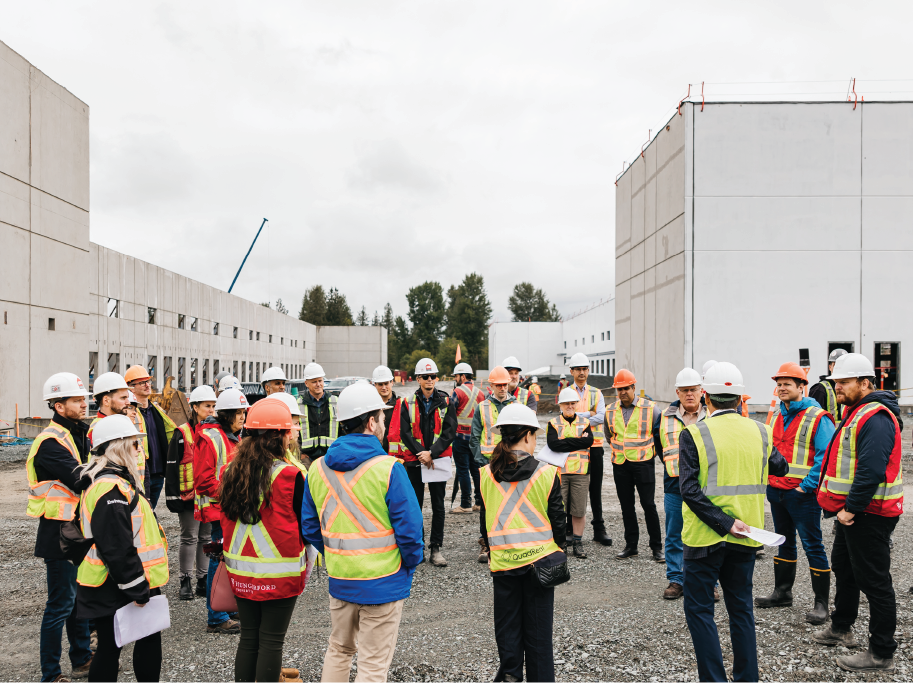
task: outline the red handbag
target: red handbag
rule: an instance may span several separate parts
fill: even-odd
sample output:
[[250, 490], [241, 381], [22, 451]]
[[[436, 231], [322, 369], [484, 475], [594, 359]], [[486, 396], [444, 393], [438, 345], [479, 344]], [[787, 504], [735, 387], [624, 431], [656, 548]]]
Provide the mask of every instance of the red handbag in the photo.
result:
[[231, 580], [224, 561], [220, 561], [213, 579], [210, 597], [210, 605], [212, 610], [232, 613], [238, 611], [236, 597], [231, 586]]

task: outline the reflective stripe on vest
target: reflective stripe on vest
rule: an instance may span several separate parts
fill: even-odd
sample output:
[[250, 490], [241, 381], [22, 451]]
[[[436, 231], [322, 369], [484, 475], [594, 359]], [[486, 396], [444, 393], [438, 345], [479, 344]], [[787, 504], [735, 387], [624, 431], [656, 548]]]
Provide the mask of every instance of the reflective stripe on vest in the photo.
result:
[[[579, 400], [576, 410], [578, 412], [591, 412], [597, 409], [599, 398], [601, 395], [601, 391], [587, 384], [585, 388], [584, 396]], [[597, 425], [592, 425], [592, 431], [594, 438], [593, 447], [602, 447], [605, 441], [604, 428], [602, 424]], [[576, 385], [573, 386], [576, 390]]]
[[74, 468], [82, 463], [78, 449], [69, 431], [56, 423], [51, 422], [32, 443], [26, 462], [26, 471], [29, 489], [26, 514], [32, 517], [41, 517], [61, 521], [72, 521], [75, 517], [79, 496], [58, 480], [50, 480], [38, 481], [34, 460], [42, 443], [49, 439], [55, 440], [71, 454], [75, 461]]
[[401, 409], [403, 402], [403, 398], [397, 398], [395, 402], [390, 420], [390, 427], [387, 434], [388, 448], [388, 455], [402, 459], [407, 450], [402, 440], [401, 433]]
[[831, 415], [835, 422], [835, 423], [839, 423], [844, 413], [844, 407], [838, 403], [836, 393], [833, 384], [827, 380], [821, 380], [820, 383], [824, 388], [826, 395], [826, 409]]
[[[412, 394], [404, 398], [410, 414], [410, 420], [412, 431], [412, 435], [418, 443], [423, 444], [423, 436], [421, 430], [421, 408], [415, 394]], [[435, 410], [434, 426], [433, 433], [433, 442], [425, 447], [428, 449], [440, 438], [443, 428], [443, 422], [450, 404], [450, 397], [444, 397], [445, 402], [443, 406]], [[448, 446], [440, 455], [440, 457], [452, 457], [452, 446]]]
[[303, 403], [303, 408], [301, 420], [302, 432], [302, 449], [310, 449], [318, 447], [329, 447], [338, 437], [338, 426], [336, 408], [338, 398], [334, 394], [328, 397], [327, 409], [330, 411], [329, 434], [325, 436], [321, 435], [311, 435], [310, 414], [307, 403]]
[[184, 440], [184, 449], [181, 460], [179, 464], [179, 483], [180, 499], [187, 501], [192, 500], [194, 492], [193, 467], [193, 428], [188, 422], [178, 428], [182, 433]]
[[663, 450], [662, 456], [667, 474], [671, 477], [679, 477], [679, 441], [680, 433], [685, 425], [676, 414], [668, 414], [664, 413], [662, 417], [660, 433], [660, 439]]
[[[217, 483], [220, 481], [222, 468], [228, 463], [229, 448], [223, 437], [220, 429], [213, 427], [208, 427], [204, 426], [200, 432], [201, 437], [207, 437], [212, 443], [216, 453], [216, 459], [214, 471], [214, 476]], [[204, 495], [197, 492], [195, 495], [195, 506], [199, 509], [210, 507], [214, 503], [218, 503], [218, 498]]]
[[[572, 438], [581, 438], [589, 423], [587, 419], [575, 414], [575, 420], [569, 424], [561, 415], [548, 422], [554, 429], [559, 439]], [[588, 474], [589, 449], [582, 449], [577, 451], [570, 452], [564, 466], [560, 470], [561, 474]]]
[[523, 405], [528, 405], [529, 400], [530, 396], [530, 392], [526, 389], [518, 386], [511, 394], [517, 399], [517, 402]]
[[633, 411], [627, 423], [625, 423], [622, 408], [620, 401], [613, 402], [607, 410], [608, 423], [612, 425], [615, 433], [610, 440], [614, 464], [622, 464], [627, 460], [640, 462], [648, 460], [654, 456], [654, 445], [652, 433], [653, 417], [656, 407], [654, 403], [638, 396], [633, 405]]
[[466, 401], [457, 416], [458, 426], [466, 428], [470, 428], [473, 420], [476, 405], [482, 401], [483, 392], [474, 386], [472, 386], [467, 389], [465, 384], [455, 388], [455, 391], [459, 391], [462, 395], [466, 397]]
[[791, 421], [789, 428], [784, 430], [784, 420], [779, 409], [771, 425], [774, 437], [774, 444], [787, 461], [789, 465], [788, 474], [784, 477], [770, 477], [771, 483], [775, 480], [792, 479], [800, 481], [811, 472], [814, 465], [815, 454], [814, 439], [817, 423], [822, 419], [826, 411], [818, 407], [810, 406], [794, 416]]
[[480, 449], [482, 455], [489, 459], [493, 453], [496, 445], [501, 441], [500, 435], [493, 433], [492, 428], [497, 421], [499, 412], [497, 408], [490, 400], [485, 400], [479, 407], [481, 419], [482, 429], [480, 437]]

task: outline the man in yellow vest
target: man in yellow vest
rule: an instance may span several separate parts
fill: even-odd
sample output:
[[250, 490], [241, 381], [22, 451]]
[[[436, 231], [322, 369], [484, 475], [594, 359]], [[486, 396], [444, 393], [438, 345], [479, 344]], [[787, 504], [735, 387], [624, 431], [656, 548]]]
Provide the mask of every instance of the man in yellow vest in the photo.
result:
[[331, 630], [321, 680], [325, 682], [348, 682], [353, 655], [358, 653], [358, 680], [385, 681], [395, 649], [404, 601], [410, 594], [414, 571], [423, 558], [423, 516], [403, 464], [386, 453], [382, 445], [385, 429], [384, 412], [390, 409], [371, 385], [360, 381], [345, 388], [338, 397], [337, 412], [344, 433], [309, 470], [302, 503], [301, 522], [303, 539], [324, 555], [329, 579]]
[[50, 424], [33, 442], [26, 463], [29, 492], [27, 515], [39, 518], [34, 555], [45, 560], [48, 596], [41, 624], [39, 651], [42, 681], [53, 681], [62, 676], [60, 664], [62, 633], [65, 625], [70, 646], [71, 680], [88, 676], [91, 659], [89, 621], [76, 618], [76, 567], [65, 558], [60, 546], [60, 529], [64, 523], [75, 519], [82, 485], [75, 469], [88, 460], [90, 447], [87, 436], [88, 428], [83, 421], [87, 413], [86, 397], [90, 395], [78, 376], [66, 372], [53, 374], [44, 384], [43, 395], [53, 413]]
[[837, 399], [834, 380], [829, 379], [828, 376], [833, 373], [834, 367], [838, 358], [848, 353], [843, 348], [836, 348], [828, 355], [827, 374], [819, 376], [819, 382], [810, 387], [808, 393], [808, 397], [817, 401], [820, 406], [830, 413], [834, 422], [839, 423], [842, 417], [843, 408]]
[[509, 388], [509, 392], [516, 398], [517, 402], [530, 408], [535, 412], [537, 410], [538, 396], [527, 389], [520, 386], [522, 380], [521, 373], [522, 369], [516, 357], [511, 356], [505, 359], [502, 365], [508, 372], [510, 377]]
[[755, 552], [760, 543], [747, 537], [751, 527], [764, 529], [764, 504], [768, 475], [783, 476], [788, 472], [788, 464], [775, 448], [771, 428], [739, 414], [741, 395], [745, 389], [740, 371], [731, 363], [719, 362], [707, 371], [702, 384], [709, 417], [682, 430], [679, 441], [680, 490], [683, 499], [684, 591], [684, 609], [696, 656], [700, 681], [727, 681], [714, 614], [714, 587], [718, 580], [723, 590], [729, 619], [733, 659], [731, 679], [735, 681], [758, 681], [756, 636], [752, 599]]
[[638, 554], [639, 530], [635, 505], [635, 492], [638, 496], [645, 519], [653, 561], [660, 563], [665, 562], [660, 524], [654, 500], [656, 475], [654, 458], [655, 452], [654, 435], [659, 433], [661, 412], [651, 400], [636, 396], [636, 378], [628, 369], [619, 369], [615, 376], [613, 385], [619, 399], [607, 406], [605, 414], [606, 430], [611, 446], [613, 476], [622, 514], [625, 531], [625, 547], [615, 558], [624, 560]]
[[123, 377], [138, 400], [138, 410], [140, 421], [140, 431], [146, 434], [146, 451], [147, 455], [146, 468], [149, 484], [146, 494], [153, 508], [155, 508], [164, 486], [168, 447], [176, 426], [174, 422], [160, 407], [150, 400], [153, 389], [151, 376], [143, 366], [135, 365], [129, 368]]
[[303, 376], [307, 390], [301, 398], [302, 409], [301, 428], [302, 455], [308, 457], [312, 462], [323, 456], [338, 436], [338, 424], [336, 414], [337, 397], [327, 394], [324, 387], [326, 375], [321, 365], [315, 362], [305, 365]]

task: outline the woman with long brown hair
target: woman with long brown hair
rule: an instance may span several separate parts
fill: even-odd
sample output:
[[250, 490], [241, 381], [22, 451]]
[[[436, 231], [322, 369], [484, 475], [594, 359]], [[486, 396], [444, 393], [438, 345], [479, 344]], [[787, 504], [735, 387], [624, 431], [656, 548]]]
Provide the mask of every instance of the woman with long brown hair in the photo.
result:
[[222, 475], [220, 492], [222, 527], [224, 534], [223, 555], [237, 601], [241, 627], [241, 635], [235, 661], [235, 681], [281, 681], [280, 674], [297, 679], [297, 671], [291, 676], [281, 668], [282, 648], [296, 602], [305, 585], [305, 546], [302, 539], [299, 514], [304, 492], [304, 476], [300, 470], [286, 461], [286, 451], [293, 437], [291, 412], [281, 400], [268, 398], [255, 403], [249, 411], [244, 426], [247, 434], [236, 451], [234, 458]]
[[502, 438], [495, 448], [490, 461], [480, 472], [480, 486], [483, 502], [480, 513], [480, 532], [490, 551], [489, 564], [493, 579], [495, 636], [499, 651], [500, 665], [495, 681], [523, 681], [525, 659], [526, 681], [554, 681], [553, 626], [554, 586], [567, 580], [567, 558], [564, 552], [566, 521], [558, 468], [532, 457], [536, 447], [536, 435], [541, 430], [534, 412], [526, 406], [514, 403], [503, 407], [492, 430]]

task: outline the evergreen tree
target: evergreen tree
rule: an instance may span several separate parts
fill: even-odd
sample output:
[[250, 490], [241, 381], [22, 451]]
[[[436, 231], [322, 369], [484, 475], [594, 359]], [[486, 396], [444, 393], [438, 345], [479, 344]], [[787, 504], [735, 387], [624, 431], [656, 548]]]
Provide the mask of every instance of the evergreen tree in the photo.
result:
[[350, 326], [354, 324], [351, 310], [347, 302], [345, 295], [340, 293], [337, 288], [330, 288], [326, 296], [326, 325], [343, 326]]
[[451, 286], [448, 290], [448, 302], [446, 314], [446, 337], [462, 340], [461, 351], [463, 357], [474, 369], [488, 367], [488, 326], [491, 318], [492, 308], [485, 289], [483, 276], [476, 273], [470, 273], [464, 277], [463, 282], [457, 286]]
[[516, 285], [509, 299], [508, 307], [512, 314], [514, 322], [559, 322], [561, 318], [556, 306], [550, 303], [542, 289], [536, 289], [530, 282], [523, 282]]
[[360, 326], [369, 326], [368, 317], [365, 306], [362, 307], [355, 321], [355, 325]]
[[289, 314], [288, 308], [284, 304], [281, 298], [278, 298], [276, 302], [276, 311], [283, 314]]
[[300, 320], [319, 326], [327, 325], [327, 295], [321, 285], [315, 285], [307, 289], [303, 297], [300, 312], [298, 316]]
[[422, 348], [430, 349], [432, 354], [437, 352], [443, 330], [445, 310], [443, 296], [443, 289], [439, 283], [428, 281], [409, 290], [406, 297], [409, 308], [408, 316], [412, 326], [412, 336], [416, 345]]

